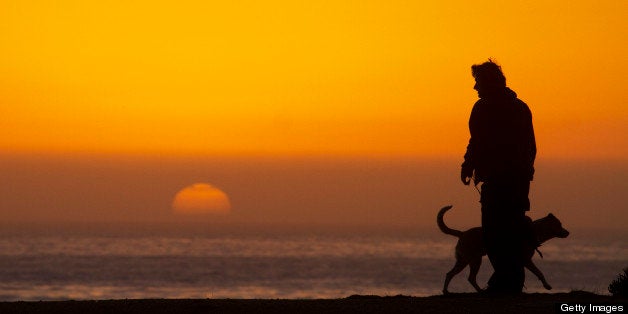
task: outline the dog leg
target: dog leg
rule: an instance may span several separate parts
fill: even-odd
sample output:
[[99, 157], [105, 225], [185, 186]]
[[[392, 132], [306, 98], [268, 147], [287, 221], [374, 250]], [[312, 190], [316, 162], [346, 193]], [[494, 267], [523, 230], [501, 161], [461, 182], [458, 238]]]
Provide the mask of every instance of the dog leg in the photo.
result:
[[482, 292], [482, 290], [477, 283], [476, 279], [482, 262], [482, 256], [479, 256], [479, 257], [472, 259], [470, 263], [470, 271], [469, 275], [468, 280], [472, 286], [476, 289], [477, 292]]
[[533, 274], [537, 276], [538, 278], [542, 283], [545, 289], [549, 290], [553, 289], [552, 288], [546, 280], [543, 274], [542, 273], [530, 259], [525, 265], [526, 268], [530, 270]]
[[455, 265], [446, 275], [443, 291], [444, 294], [448, 294], [448, 286], [452, 278], [463, 270], [467, 265], [467, 263], [457, 260]]

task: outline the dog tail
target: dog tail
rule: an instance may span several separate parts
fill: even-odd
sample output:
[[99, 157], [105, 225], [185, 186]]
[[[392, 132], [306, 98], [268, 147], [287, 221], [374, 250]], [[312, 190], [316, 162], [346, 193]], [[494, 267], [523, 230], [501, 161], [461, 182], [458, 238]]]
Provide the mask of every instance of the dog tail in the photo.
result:
[[457, 237], [461, 237], [461, 236], [463, 232], [456, 230], [450, 228], [446, 226], [443, 218], [445, 213], [453, 207], [453, 206], [449, 205], [442, 208], [438, 213], [437, 218], [437, 222], [438, 226], [443, 233]]

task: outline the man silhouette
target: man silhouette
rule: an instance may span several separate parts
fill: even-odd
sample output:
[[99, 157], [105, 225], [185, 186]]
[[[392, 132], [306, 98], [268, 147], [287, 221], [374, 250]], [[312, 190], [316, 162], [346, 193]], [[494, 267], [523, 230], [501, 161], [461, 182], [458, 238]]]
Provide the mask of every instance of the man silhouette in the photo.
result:
[[461, 171], [461, 180], [467, 186], [472, 179], [476, 185], [481, 183], [482, 226], [486, 250], [494, 271], [489, 281], [487, 291], [497, 293], [521, 293], [524, 281], [524, 267], [523, 248], [525, 241], [531, 241], [529, 220], [524, 213], [531, 208], [528, 196], [530, 183], [533, 178], [536, 146], [531, 113], [527, 105], [517, 98], [516, 93], [506, 86], [506, 80], [499, 65], [490, 60], [472, 67], [472, 74], [476, 82], [474, 88], [478, 93], [479, 99], [473, 107], [469, 121], [470, 137]]

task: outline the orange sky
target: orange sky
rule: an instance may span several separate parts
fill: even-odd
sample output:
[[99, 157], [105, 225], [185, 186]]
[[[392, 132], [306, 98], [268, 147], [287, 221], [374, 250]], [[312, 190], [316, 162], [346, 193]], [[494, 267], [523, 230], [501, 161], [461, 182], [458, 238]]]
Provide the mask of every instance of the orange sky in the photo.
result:
[[466, 119], [476, 98], [469, 66], [492, 57], [501, 63], [510, 85], [532, 108], [541, 157], [627, 160], [628, 156], [627, 43], [628, 1], [435, 1], [427, 4], [422, 1], [190, 1], [110, 1], [102, 2], [65, 0], [52, 2], [4, 1], [0, 4], [0, 145], [5, 152], [64, 152], [250, 155], [318, 154], [413, 156], [461, 156], [468, 138]]
[[459, 182], [459, 167], [468, 139], [467, 121], [473, 104], [477, 99], [469, 66], [493, 58], [502, 65], [509, 86], [532, 108], [538, 146], [537, 171], [531, 192], [534, 219], [553, 211], [568, 227], [625, 227], [627, 219], [628, 119], [627, 1], [399, 1], [393, 0], [365, 1], [192, 1], [95, 1], [63, 0], [55, 1], [0, 1], [0, 175], [0, 221], [171, 221], [173, 198], [184, 187], [203, 182], [221, 188], [231, 200], [232, 212], [216, 221], [232, 222], [366, 224], [414, 224], [432, 227], [436, 210], [446, 204], [456, 205], [451, 224], [470, 227], [479, 224], [478, 191]]

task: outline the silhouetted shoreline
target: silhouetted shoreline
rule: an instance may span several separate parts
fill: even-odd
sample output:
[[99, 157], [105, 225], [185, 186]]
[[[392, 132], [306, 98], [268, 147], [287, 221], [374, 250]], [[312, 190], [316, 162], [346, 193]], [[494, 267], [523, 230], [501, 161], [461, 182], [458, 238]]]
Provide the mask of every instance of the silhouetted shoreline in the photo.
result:
[[13, 302], [0, 302], [0, 313], [200, 313], [363, 313], [533, 313], [555, 313], [558, 306], [562, 304], [612, 304], [625, 306], [628, 300], [604, 295], [599, 295], [587, 292], [573, 292], [569, 293], [543, 294], [523, 294], [518, 296], [498, 297], [483, 296], [474, 293], [456, 294], [425, 297], [395, 296], [352, 296], [340, 299], [170, 299], [106, 300], [68, 301]]

